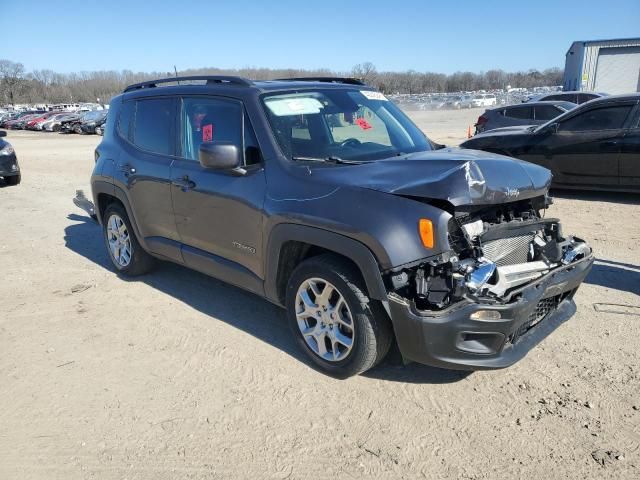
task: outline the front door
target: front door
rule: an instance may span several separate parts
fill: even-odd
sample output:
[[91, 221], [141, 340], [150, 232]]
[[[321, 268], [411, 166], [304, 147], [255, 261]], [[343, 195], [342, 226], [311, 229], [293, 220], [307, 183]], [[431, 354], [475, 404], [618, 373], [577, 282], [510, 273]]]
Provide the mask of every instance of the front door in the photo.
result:
[[629, 125], [620, 141], [620, 186], [630, 188], [636, 189], [640, 188], [640, 106], [636, 108], [635, 117]]
[[[244, 283], [253, 281], [252, 276], [256, 279], [263, 278], [263, 253], [262, 249], [263, 207], [265, 192], [265, 176], [255, 137], [243, 110], [242, 103], [236, 100], [211, 97], [185, 97], [181, 99], [178, 141], [178, 157], [174, 160], [171, 170], [173, 208], [178, 232], [183, 246], [183, 258], [187, 265], [215, 276], [224, 276], [226, 280], [252, 290], [252, 286]], [[234, 142], [245, 154], [244, 175], [233, 172], [212, 170], [202, 167], [198, 160], [199, 147], [203, 142]]]
[[588, 109], [559, 122], [556, 132], [547, 132], [546, 136], [536, 145], [535, 151], [540, 163], [551, 169], [554, 174], [554, 183], [588, 185], [617, 186], [619, 182], [620, 141], [623, 135], [623, 127], [633, 105], [625, 104], [609, 104], [604, 106]]

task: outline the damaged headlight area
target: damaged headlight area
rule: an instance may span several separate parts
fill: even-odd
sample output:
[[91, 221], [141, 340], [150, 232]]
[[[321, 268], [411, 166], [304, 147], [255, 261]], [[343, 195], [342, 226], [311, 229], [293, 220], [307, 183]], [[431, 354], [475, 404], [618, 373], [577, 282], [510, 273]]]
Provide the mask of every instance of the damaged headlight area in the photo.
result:
[[557, 269], [571, 264], [591, 255], [591, 248], [582, 240], [571, 235], [564, 238], [559, 220], [542, 216], [550, 201], [547, 196], [496, 206], [470, 208], [451, 211], [453, 217], [449, 223], [448, 237], [451, 248], [449, 252], [413, 265], [397, 269], [389, 273], [387, 280], [392, 291], [396, 294], [413, 301], [418, 310], [441, 310], [465, 299], [481, 303], [504, 304], [516, 300], [519, 288], [534, 282]]

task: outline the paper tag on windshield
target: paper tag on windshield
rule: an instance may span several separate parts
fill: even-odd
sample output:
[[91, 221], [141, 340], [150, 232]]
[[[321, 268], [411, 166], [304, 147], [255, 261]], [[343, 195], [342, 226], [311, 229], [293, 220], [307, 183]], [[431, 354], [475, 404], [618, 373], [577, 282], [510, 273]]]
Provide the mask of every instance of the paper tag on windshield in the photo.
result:
[[388, 101], [388, 100], [382, 93], [375, 91], [360, 91], [360, 93], [368, 99], [371, 100], [375, 100]]
[[317, 99], [309, 97], [304, 97], [288, 98], [277, 98], [267, 99], [265, 102], [266, 106], [277, 116], [286, 116], [310, 114], [317, 114], [322, 110], [323, 106]]

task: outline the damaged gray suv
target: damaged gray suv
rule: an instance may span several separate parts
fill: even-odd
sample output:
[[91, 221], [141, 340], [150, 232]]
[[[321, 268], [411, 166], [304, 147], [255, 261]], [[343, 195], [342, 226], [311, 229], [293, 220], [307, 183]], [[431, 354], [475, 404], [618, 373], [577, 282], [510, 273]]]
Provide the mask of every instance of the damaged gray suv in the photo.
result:
[[158, 80], [132, 85], [112, 100], [104, 138], [95, 151], [96, 163], [91, 182], [96, 217], [102, 226], [105, 245], [114, 268], [124, 275], [145, 274], [157, 259], [175, 262], [241, 287], [285, 308], [296, 341], [321, 370], [340, 378], [366, 371], [383, 359], [395, 341], [404, 359], [452, 369], [489, 369], [506, 367], [516, 362], [575, 312], [574, 294], [592, 266], [594, 256], [584, 240], [563, 233], [558, 219], [545, 217], [551, 175], [545, 168], [498, 155], [473, 150], [447, 149], [433, 143], [385, 96], [353, 78], [313, 78], [253, 81], [237, 77], [209, 76]]

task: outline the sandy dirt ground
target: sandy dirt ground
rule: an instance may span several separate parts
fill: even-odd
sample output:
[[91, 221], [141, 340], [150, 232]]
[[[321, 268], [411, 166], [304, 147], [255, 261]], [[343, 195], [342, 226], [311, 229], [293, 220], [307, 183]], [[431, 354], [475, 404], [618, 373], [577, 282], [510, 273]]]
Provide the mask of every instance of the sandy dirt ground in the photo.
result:
[[[364, 375], [339, 382], [314, 370], [295, 346], [281, 311], [262, 299], [176, 265], [160, 264], [152, 273], [135, 280], [124, 280], [111, 271], [98, 227], [70, 202], [77, 188], [86, 188], [93, 164], [93, 150], [101, 137], [13, 132], [7, 137], [17, 150], [23, 171], [23, 183], [17, 187], [0, 187], [0, 465], [0, 479], [83, 479], [344, 478], [567, 479], [640, 478], [640, 195], [555, 192], [556, 202], [547, 214], [562, 218], [566, 232], [577, 232], [593, 245], [599, 260], [577, 296], [578, 314], [520, 362], [507, 370], [466, 374], [413, 364], [405, 366], [393, 358]], [[420, 112], [411, 115], [437, 141], [456, 146], [480, 111]]]

